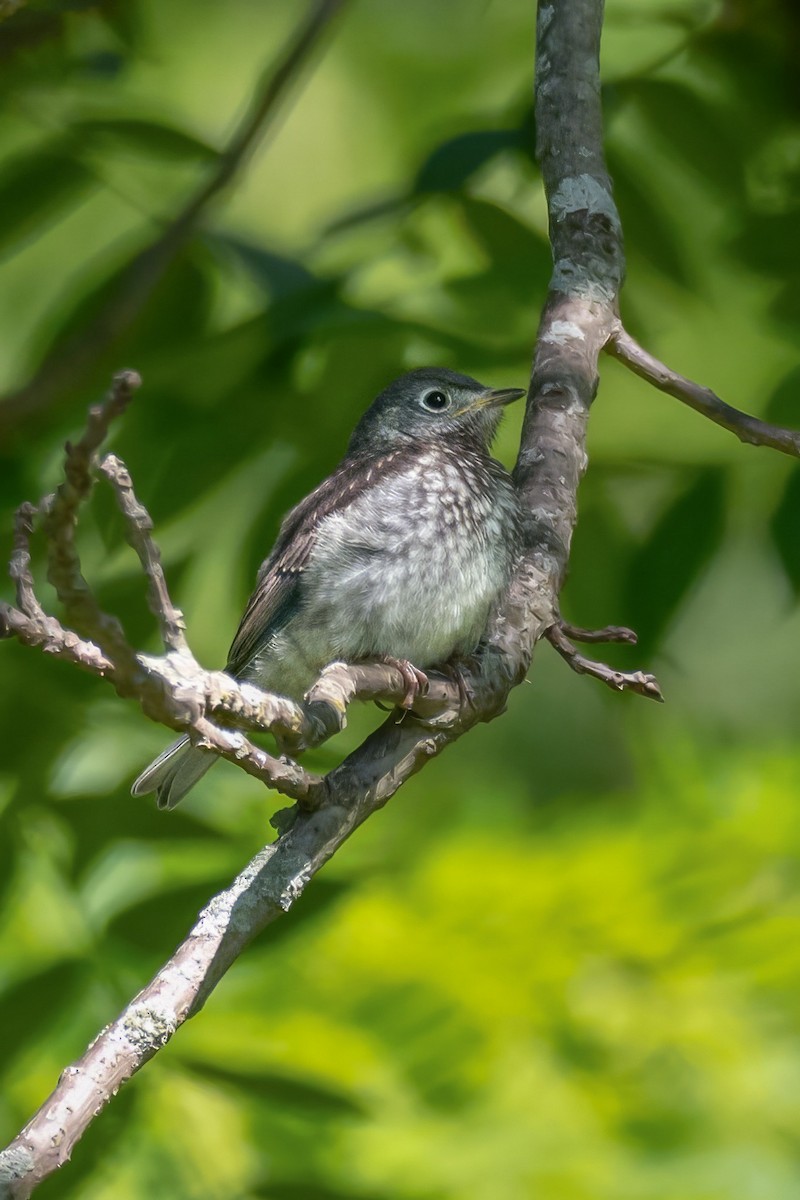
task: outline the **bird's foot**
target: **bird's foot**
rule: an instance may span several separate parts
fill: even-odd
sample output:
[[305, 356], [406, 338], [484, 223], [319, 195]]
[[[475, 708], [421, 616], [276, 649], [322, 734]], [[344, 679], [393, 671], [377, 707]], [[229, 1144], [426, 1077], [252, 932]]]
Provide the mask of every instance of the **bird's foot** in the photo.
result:
[[395, 668], [400, 672], [405, 686], [405, 692], [399, 706], [407, 711], [411, 710], [415, 701], [420, 697], [425, 695], [428, 689], [429, 683], [428, 677], [423, 671], [416, 667], [408, 659], [400, 659], [390, 656], [382, 656], [379, 661]]
[[468, 709], [476, 710], [475, 693], [468, 680], [464, 670], [466, 663], [458, 659], [451, 659], [445, 666], [441, 668], [442, 672], [450, 677], [457, 686], [459, 694], [459, 705], [461, 712], [465, 713]]

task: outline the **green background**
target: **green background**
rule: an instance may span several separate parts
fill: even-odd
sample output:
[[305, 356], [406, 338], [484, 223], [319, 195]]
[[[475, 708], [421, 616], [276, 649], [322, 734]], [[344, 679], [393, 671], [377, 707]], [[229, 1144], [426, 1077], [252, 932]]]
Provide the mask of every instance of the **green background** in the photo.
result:
[[[545, 644], [502, 720], [476, 730], [414, 780], [342, 849], [291, 914], [249, 948], [196, 1019], [122, 1092], [39, 1195], [94, 1200], [254, 1200], [787, 1200], [800, 1194], [800, 750], [800, 471], [786, 456], [751, 448], [604, 360], [564, 610], [578, 624], [630, 623], [642, 635], [639, 648], [609, 648], [614, 663], [657, 671], [668, 702], [661, 707], [574, 676]], [[435, 361], [499, 385], [524, 384], [549, 268], [545, 209], [532, 151], [533, 0], [352, 0], [234, 186], [208, 210], [141, 313], [124, 328], [96, 335], [91, 361], [0, 419], [0, 494], [5, 558], [14, 506], [56, 485], [62, 446], [117, 367], [137, 367], [146, 383], [112, 438], [154, 517], [171, 584], [201, 661], [220, 666], [249, 588], [285, 511], [332, 468], [368, 400], [402, 370]], [[175, 813], [161, 814], [127, 788], [166, 735], [94, 678], [9, 642], [0, 647], [0, 1142], [12, 1137], [85, 1045], [169, 954], [200, 908], [268, 838], [273, 799], [240, 771], [221, 765]], [[626, 323], [655, 353], [743, 409], [800, 427], [800, 26], [788, 1], [609, 0], [603, 49], [608, 151], [627, 239]], [[151, 242], [209, 172], [256, 83], [305, 9], [292, 2], [149, 0], [99, 4], [49, 1], [28, 6], [0, 27], [0, 394], [11, 397], [34, 377], [52, 382], [59, 345], [105, 310], [132, 257]], [[139, 647], [157, 649], [142, 585], [109, 497], [98, 488], [81, 534], [85, 570]], [[364, 708], [344, 735], [308, 761], [321, 770], [353, 747], [378, 715]], [[497, 454], [512, 463], [521, 413], [506, 419]]]

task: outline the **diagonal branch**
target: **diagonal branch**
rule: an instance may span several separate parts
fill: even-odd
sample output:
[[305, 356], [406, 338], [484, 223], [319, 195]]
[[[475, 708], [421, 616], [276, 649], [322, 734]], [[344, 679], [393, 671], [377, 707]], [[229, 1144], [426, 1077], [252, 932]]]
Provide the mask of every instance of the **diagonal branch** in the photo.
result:
[[271, 64], [257, 85], [254, 100], [219, 157], [215, 167], [157, 239], [132, 259], [117, 288], [97, 317], [52, 351], [26, 386], [0, 400], [0, 432], [12, 428], [56, 402], [62, 393], [127, 332], [144, 308], [164, 274], [196, 226], [210, 203], [229, 185], [246, 164], [255, 147], [278, 112], [280, 103], [346, 0], [315, 0], [307, 15], [290, 38], [276, 64]]
[[800, 457], [800, 433], [770, 424], [730, 406], [708, 388], [694, 382], [672, 370], [639, 345], [619, 324], [611, 334], [605, 350], [635, 373], [660, 390], [676, 398], [710, 420], [736, 435], [742, 443], [770, 447], [793, 457]]
[[[171, 960], [62, 1078], [51, 1096], [0, 1158], [0, 1196], [24, 1197], [67, 1158], [73, 1146], [119, 1086], [161, 1048], [185, 1019], [198, 1010], [237, 955], [265, 925], [290, 907], [309, 879], [364, 820], [387, 801], [407, 779], [479, 721], [489, 721], [503, 712], [510, 689], [526, 676], [535, 643], [558, 622], [558, 598], [566, 572], [580, 480], [586, 466], [586, 426], [597, 383], [597, 358], [617, 325], [616, 311], [624, 264], [620, 226], [603, 157], [599, 75], [602, 0], [560, 0], [539, 7], [536, 76], [537, 147], [547, 194], [554, 262], [553, 278], [539, 329], [515, 481], [526, 510], [523, 554], [506, 596], [493, 615], [480, 653], [461, 670], [461, 687], [446, 679], [433, 681], [432, 711], [391, 716], [321, 782], [301, 774], [295, 792], [309, 784], [303, 803], [278, 815], [281, 837], [262, 851], [229, 889], [214, 898]], [[239, 733], [229, 734], [220, 726], [270, 716], [297, 734], [298, 744], [316, 744], [343, 724], [348, 704], [360, 694], [401, 699], [406, 687], [395, 668], [333, 664], [313, 688], [305, 706], [293, 706], [215, 673], [200, 672], [188, 653], [171, 651], [161, 661], [137, 656], [138, 697], [148, 715], [191, 733], [232, 759], [258, 751]], [[18, 635], [15, 625], [33, 620], [6, 606], [0, 612], [6, 631]], [[154, 560], [143, 545], [143, 562], [153, 585]], [[290, 760], [273, 758], [265, 767], [274, 772]], [[141, 519], [134, 507], [122, 508], [130, 523]], [[46, 385], [65, 377], [63, 364]], [[213, 741], [225, 731], [225, 749]], [[317, 6], [330, 15], [333, 4]]]

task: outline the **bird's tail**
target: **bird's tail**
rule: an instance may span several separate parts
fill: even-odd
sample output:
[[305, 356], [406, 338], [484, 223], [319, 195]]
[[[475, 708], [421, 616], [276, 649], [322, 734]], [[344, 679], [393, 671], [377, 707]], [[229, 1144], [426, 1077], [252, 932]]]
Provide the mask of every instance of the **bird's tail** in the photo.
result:
[[136, 797], [156, 791], [158, 808], [173, 809], [180, 801], [217, 760], [217, 756], [211, 752], [191, 747], [188, 736], [183, 736], [161, 753], [138, 777], [132, 785], [131, 792]]

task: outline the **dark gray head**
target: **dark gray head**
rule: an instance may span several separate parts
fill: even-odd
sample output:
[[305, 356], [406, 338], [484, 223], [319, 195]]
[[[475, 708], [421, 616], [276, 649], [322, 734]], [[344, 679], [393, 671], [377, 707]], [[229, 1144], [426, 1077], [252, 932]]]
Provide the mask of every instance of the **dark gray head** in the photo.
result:
[[388, 386], [375, 400], [356, 426], [349, 445], [349, 453], [379, 452], [410, 440], [423, 441], [443, 440], [488, 449], [497, 429], [504, 406], [526, 394], [523, 389], [491, 389], [470, 377], [445, 368], [420, 368], [407, 373]]

